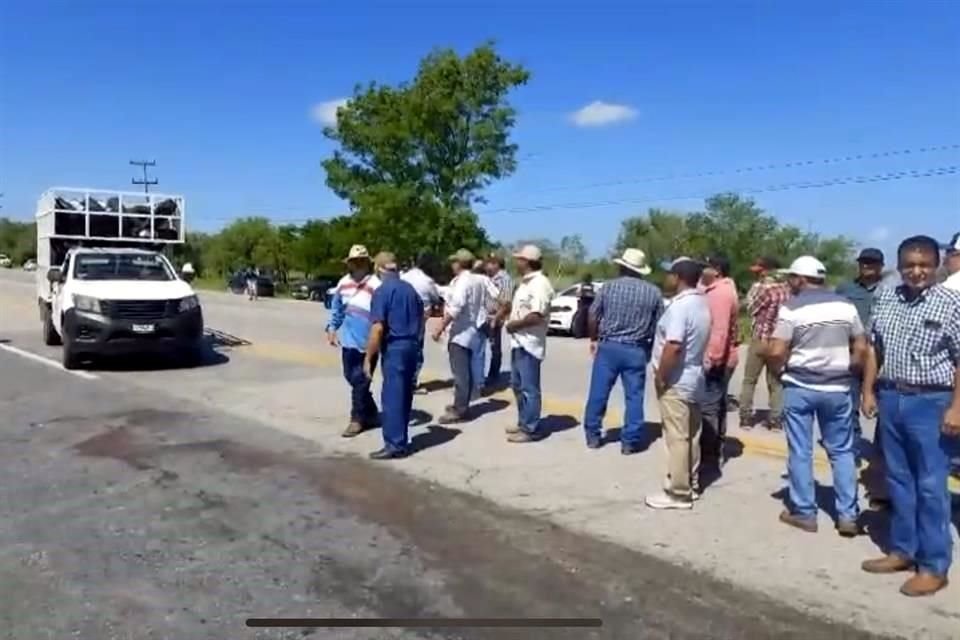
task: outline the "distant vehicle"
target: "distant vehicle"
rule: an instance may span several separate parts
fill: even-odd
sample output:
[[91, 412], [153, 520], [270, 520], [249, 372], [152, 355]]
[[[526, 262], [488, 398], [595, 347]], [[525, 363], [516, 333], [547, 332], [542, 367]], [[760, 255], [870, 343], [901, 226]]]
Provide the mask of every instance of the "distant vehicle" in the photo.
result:
[[[275, 294], [275, 286], [273, 278], [268, 275], [262, 274], [258, 277], [257, 284], [257, 293], [259, 297], [273, 297]], [[228, 289], [235, 294], [243, 294], [247, 293], [246, 280], [245, 272], [240, 271], [233, 274], [228, 281]]]
[[290, 285], [291, 296], [296, 299], [318, 302], [326, 302], [327, 292], [331, 287], [335, 285], [335, 280], [321, 278], [319, 279], [310, 279], [296, 282]]
[[25, 261], [21, 268], [25, 271], [35, 271], [37, 268], [37, 264], [35, 260], [31, 259]]
[[183, 197], [81, 189], [53, 188], [42, 194], [37, 207], [37, 295], [44, 343], [49, 346], [62, 345], [62, 364], [65, 369], [76, 369], [87, 359], [101, 355], [131, 355], [144, 352], [175, 353], [190, 363], [200, 360], [203, 344], [203, 318], [200, 304], [188, 281], [178, 275], [162, 250], [184, 242]]
[[[549, 322], [548, 326], [550, 331], [571, 335], [579, 301], [578, 295], [582, 284], [578, 283], [558, 293], [551, 303]], [[597, 293], [602, 286], [602, 281], [596, 281], [592, 284]]]
[[0, 254], [0, 268], [12, 268], [12, 261], [8, 256], [4, 254]]

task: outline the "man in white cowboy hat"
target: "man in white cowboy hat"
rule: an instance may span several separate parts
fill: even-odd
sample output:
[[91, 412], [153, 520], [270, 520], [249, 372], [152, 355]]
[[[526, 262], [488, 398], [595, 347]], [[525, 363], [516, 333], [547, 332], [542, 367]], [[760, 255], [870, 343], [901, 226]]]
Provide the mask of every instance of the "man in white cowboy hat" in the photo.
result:
[[642, 278], [651, 272], [645, 253], [639, 249], [627, 248], [621, 257], [613, 261], [619, 268], [619, 276], [601, 287], [590, 309], [588, 323], [588, 332], [593, 363], [589, 393], [583, 421], [587, 446], [593, 450], [602, 446], [603, 432], [602, 424], [611, 391], [619, 377], [624, 390], [626, 407], [624, 424], [621, 431], [621, 451], [625, 456], [638, 452], [642, 445], [644, 424], [644, 403], [647, 369], [657, 321], [662, 311], [662, 294], [658, 288]]
[[516, 400], [518, 412], [517, 426], [507, 429], [508, 441], [515, 443], [531, 442], [538, 437], [542, 405], [540, 375], [542, 362], [545, 357], [550, 304], [554, 296], [554, 290], [549, 280], [542, 272], [542, 252], [535, 245], [526, 245], [513, 254], [521, 280], [515, 292], [508, 321], [505, 326], [511, 342], [511, 384]]
[[[371, 272], [372, 262], [367, 248], [362, 245], [353, 245], [344, 261], [349, 271], [338, 283], [331, 305], [331, 315], [326, 331], [329, 345], [341, 348], [344, 377], [351, 387], [351, 415], [349, 425], [343, 433], [343, 437], [354, 437], [366, 429], [379, 426], [379, 411], [370, 391], [370, 377], [364, 373], [364, 359], [371, 326], [370, 316], [373, 293], [381, 284], [380, 279]], [[375, 359], [371, 364], [371, 374], [377, 364]]]

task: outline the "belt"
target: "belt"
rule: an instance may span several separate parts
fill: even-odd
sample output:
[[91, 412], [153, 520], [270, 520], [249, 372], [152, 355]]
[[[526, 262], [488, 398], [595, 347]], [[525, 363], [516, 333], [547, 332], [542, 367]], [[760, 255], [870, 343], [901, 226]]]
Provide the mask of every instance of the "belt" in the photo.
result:
[[632, 341], [628, 341], [606, 338], [600, 338], [598, 342], [604, 343], [608, 343], [640, 348], [649, 348], [652, 344], [653, 340], [645, 340], [640, 342]]
[[909, 394], [934, 393], [949, 393], [953, 391], [953, 387], [946, 385], [933, 385], [915, 384], [896, 381], [884, 380], [879, 380], [876, 386], [880, 389], [896, 391], [900, 393]]

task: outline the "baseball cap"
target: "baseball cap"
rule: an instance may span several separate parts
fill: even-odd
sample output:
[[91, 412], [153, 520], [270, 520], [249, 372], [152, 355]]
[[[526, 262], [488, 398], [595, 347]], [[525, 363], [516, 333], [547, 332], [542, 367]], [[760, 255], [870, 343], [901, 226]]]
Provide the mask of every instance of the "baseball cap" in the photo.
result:
[[882, 251], [876, 248], [865, 248], [860, 253], [857, 259], [857, 262], [864, 263], [875, 263], [884, 264], [884, 255]]
[[949, 254], [960, 252], [960, 231], [952, 236], [949, 242], [945, 243], [941, 248]]
[[463, 248], [448, 257], [450, 262], [467, 263], [472, 267], [475, 260], [474, 254], [468, 250]]
[[722, 274], [730, 274], [731, 266], [730, 260], [726, 257], [721, 255], [710, 255], [704, 260], [705, 264]]
[[542, 260], [542, 252], [537, 246], [530, 244], [524, 246], [513, 254], [513, 257], [524, 260], [538, 262]]
[[823, 263], [813, 256], [801, 256], [792, 262], [789, 268], [782, 270], [782, 272], [791, 275], [819, 279], [825, 278], [827, 271]]
[[754, 262], [749, 269], [751, 272], [770, 271], [780, 269], [780, 263], [777, 258], [770, 256], [759, 256]]
[[695, 262], [693, 258], [686, 256], [682, 256], [675, 258], [661, 261], [658, 266], [664, 271], [671, 272], [675, 265], [685, 262]]

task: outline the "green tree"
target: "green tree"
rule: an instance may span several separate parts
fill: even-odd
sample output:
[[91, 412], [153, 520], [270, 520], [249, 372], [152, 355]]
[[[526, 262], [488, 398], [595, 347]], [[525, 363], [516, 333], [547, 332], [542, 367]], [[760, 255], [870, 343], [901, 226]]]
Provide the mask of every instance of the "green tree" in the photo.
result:
[[452, 50], [437, 50], [423, 59], [413, 81], [393, 87], [374, 83], [356, 89], [346, 106], [339, 108], [336, 126], [327, 127], [323, 133], [340, 147], [323, 163], [328, 187], [350, 203], [359, 236], [378, 249], [390, 248], [406, 259], [427, 248], [443, 256], [461, 246], [474, 250], [484, 249], [489, 242], [471, 207], [482, 200], [481, 191], [495, 180], [511, 175], [516, 167], [516, 145], [509, 141], [516, 115], [506, 98], [511, 90], [528, 82], [529, 71], [500, 57], [491, 44], [486, 44], [462, 57]]
[[561, 239], [559, 250], [559, 258], [556, 271], [558, 277], [566, 273], [575, 273], [583, 263], [585, 261], [587, 252], [580, 234], [565, 236]]
[[19, 266], [28, 259], [36, 257], [36, 227], [34, 222], [20, 222], [0, 217], [0, 252], [8, 256], [15, 265]]

